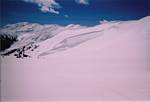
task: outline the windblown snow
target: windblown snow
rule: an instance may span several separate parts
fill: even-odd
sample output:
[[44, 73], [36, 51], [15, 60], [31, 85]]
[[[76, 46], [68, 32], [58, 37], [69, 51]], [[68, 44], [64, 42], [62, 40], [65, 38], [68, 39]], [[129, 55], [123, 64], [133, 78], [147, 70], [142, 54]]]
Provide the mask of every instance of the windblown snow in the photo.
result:
[[109, 21], [101, 22], [101, 24], [91, 27], [84, 26], [71, 24], [67, 26], [53, 25], [42, 25], [35, 23], [28, 23], [26, 22], [8, 25], [0, 29], [0, 35], [5, 37], [12, 38], [16, 38], [16, 40], [8, 46], [8, 48], [1, 50], [1, 71], [2, 73], [1, 78], [2, 100], [5, 101], [41, 101], [69, 101], [73, 100], [78, 101], [101, 101], [105, 100], [110, 101], [110, 100], [117, 101], [124, 100], [131, 101], [135, 101], [150, 100], [150, 53], [150, 15], [139, 20], [127, 21]]

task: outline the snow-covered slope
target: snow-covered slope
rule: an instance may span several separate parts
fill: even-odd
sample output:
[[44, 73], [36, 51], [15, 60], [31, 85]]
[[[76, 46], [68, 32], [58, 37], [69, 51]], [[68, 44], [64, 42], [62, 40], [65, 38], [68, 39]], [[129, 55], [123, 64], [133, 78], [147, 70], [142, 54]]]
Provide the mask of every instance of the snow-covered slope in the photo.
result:
[[[1, 51], [1, 54], [5, 56], [6, 55], [7, 55], [18, 52], [22, 52], [22, 50], [24, 50], [26, 54], [28, 51], [32, 51], [40, 45], [42, 44], [38, 44], [45, 41], [48, 39], [50, 39], [56, 35], [67, 30], [76, 30], [84, 28], [86, 28], [79, 25], [75, 25], [71, 24], [65, 27], [64, 27], [57, 25], [42, 25], [34, 23], [34, 24], [29, 23], [25, 22], [21, 23], [20, 23], [4, 26], [4, 27], [0, 29], [0, 35], [3, 36], [7, 36], [11, 41], [11, 37], [16, 38], [16, 41], [11, 44], [10, 48], [6, 49], [4, 50], [6, 51]], [[1, 43], [5, 43], [7, 42], [3, 42]]]
[[[69, 25], [65, 27], [53, 25], [42, 25], [38, 25], [37, 33], [26, 32], [17, 34], [18, 38], [18, 41], [12, 44], [11, 47], [2, 52], [4, 54], [15, 49], [17, 49], [14, 54], [20, 53], [21, 54], [18, 50], [24, 51], [24, 54], [28, 55], [32, 58], [16, 59], [12, 53], [9, 57], [5, 57], [1, 59], [1, 71], [2, 73], [1, 78], [2, 100], [11, 101], [21, 101], [42, 102], [46, 101], [50, 102], [57, 101], [92, 101], [90, 102], [99, 101], [113, 101], [117, 102], [124, 101], [150, 101], [150, 53], [150, 16], [138, 20], [132, 21], [121, 21], [103, 22], [102, 24], [91, 27], [84, 27], [77, 25]], [[46, 38], [42, 38], [48, 35], [53, 30], [47, 31], [43, 34], [41, 29], [45, 29], [46, 26], [50, 29], [52, 26], [52, 29], [55, 28], [53, 36]], [[34, 42], [31, 44], [37, 47], [32, 51], [27, 49], [29, 42]], [[8, 27], [1, 29], [7, 31], [7, 29], [15, 30], [14, 25], [9, 25], [13, 28]], [[39, 40], [35, 39], [34, 40], [35, 36], [39, 36]], [[35, 25], [27, 23], [28, 26]], [[17, 30], [26, 28], [18, 28]], [[32, 32], [36, 32], [35, 30]]]
[[[124, 31], [128, 30], [128, 32], [136, 31], [137, 29], [141, 29], [148, 32], [149, 28], [146, 28], [149, 26], [148, 22], [150, 18], [150, 17], [146, 17], [138, 21], [128, 21], [124, 22], [122, 21], [114, 22], [116, 21], [108, 22], [104, 22], [99, 25], [93, 26], [95, 27], [86, 27], [78, 25], [75, 25], [71, 24], [67, 26], [51, 25], [42, 25], [34, 23], [35, 24], [28, 23], [26, 22], [9, 25], [5, 26], [6, 27], [1, 28], [0, 33], [1, 31], [1, 35], [15, 36], [18, 38], [17, 39], [9, 48], [4, 51], [1, 51], [1, 54], [5, 56], [6, 55], [13, 54], [19, 57], [19, 56], [22, 57], [33, 57], [33, 55], [37, 57], [37, 56], [41, 56], [57, 52], [71, 48], [76, 46], [86, 41], [102, 36], [113, 35], [109, 32], [114, 31], [120, 31], [124, 32]], [[121, 32], [118, 36], [122, 35]], [[134, 27], [135, 25], [136, 27], [136, 28]], [[143, 24], [144, 21], [144, 26]], [[25, 55], [20, 55], [23, 54]]]

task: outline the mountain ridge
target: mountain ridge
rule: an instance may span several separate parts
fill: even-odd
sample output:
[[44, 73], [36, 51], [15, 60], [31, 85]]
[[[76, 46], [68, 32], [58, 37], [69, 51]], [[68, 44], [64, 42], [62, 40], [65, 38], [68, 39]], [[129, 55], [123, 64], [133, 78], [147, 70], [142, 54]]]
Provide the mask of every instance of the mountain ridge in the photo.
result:
[[[69, 48], [71, 48], [89, 40], [104, 35], [108, 35], [108, 32], [111, 33], [111, 30], [118, 29], [118, 31], [123, 28], [124, 29], [128, 29], [128, 32], [131, 31], [135, 32], [138, 28], [138, 26], [141, 26], [143, 30], [142, 31], [148, 30], [149, 20], [150, 22], [150, 15], [139, 20], [127, 21], [108, 21], [92, 27], [88, 27], [84, 26], [71, 24], [66, 26], [62, 26], [54, 24], [50, 25], [42, 25], [35, 23], [30, 23], [26, 22], [18, 23], [10, 25], [7, 25], [1, 28], [0, 31], [1, 39], [5, 40], [7, 38], [11, 41], [9, 45], [5, 48], [1, 48], [1, 54], [2, 56], [6, 56], [12, 54], [13, 54], [18, 57], [16, 58], [32, 57], [32, 53], [36, 53], [33, 55], [39, 56], [47, 54], [65, 50]], [[130, 31], [130, 26], [132, 26], [133, 25], [137, 25], [137, 28], [134, 27], [134, 29]], [[7, 42], [2, 41], [2, 44]], [[123, 26], [127, 25], [126, 28]]]

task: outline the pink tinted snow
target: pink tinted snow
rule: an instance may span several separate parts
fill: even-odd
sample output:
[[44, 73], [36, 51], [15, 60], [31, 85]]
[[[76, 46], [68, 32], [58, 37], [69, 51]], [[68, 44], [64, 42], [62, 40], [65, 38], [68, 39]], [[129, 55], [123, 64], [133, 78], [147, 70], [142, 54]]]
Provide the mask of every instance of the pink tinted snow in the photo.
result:
[[92, 101], [90, 102], [99, 101], [139, 101], [150, 100], [150, 57], [149, 53], [150, 47], [149, 22], [148, 24], [149, 18], [138, 21], [129, 21], [119, 25], [119, 28], [112, 28], [104, 32], [104, 36], [99, 37], [95, 38], [77, 46], [64, 51], [52, 54], [42, 57], [38, 59], [17, 59], [13, 57], [7, 57], [2, 59], [1, 66], [2, 75], [1, 76], [2, 100], [10, 101], [17, 101], [42, 102], [46, 101], [51, 102], [58, 101], [62, 102], [79, 101]]

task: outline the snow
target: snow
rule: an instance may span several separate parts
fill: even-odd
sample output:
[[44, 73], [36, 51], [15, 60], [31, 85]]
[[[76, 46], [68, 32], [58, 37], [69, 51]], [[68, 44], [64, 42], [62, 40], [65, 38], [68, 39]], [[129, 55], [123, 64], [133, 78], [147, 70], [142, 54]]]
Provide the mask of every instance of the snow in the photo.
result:
[[[142, 19], [133, 21], [122, 21], [106, 22], [102, 24], [91, 27], [83, 27], [72, 25], [67, 26], [69, 27], [61, 27], [61, 30], [57, 33], [51, 38], [37, 42], [34, 43], [40, 46], [34, 51], [28, 52], [29, 56], [30, 55], [34, 57], [21, 59], [19, 58], [15, 58], [12, 54], [7, 57], [1, 58], [1, 70], [2, 74], [1, 77], [2, 101], [27, 101], [31, 102], [38, 101], [42, 102], [46, 101], [53, 102], [57, 101], [61, 102], [72, 101], [82, 102], [106, 101], [110, 102], [115, 101], [125, 101], [129, 102], [140, 101], [150, 101], [150, 55], [149, 56], [150, 48], [150, 18], [149, 16]], [[24, 37], [25, 41], [30, 42], [30, 38]], [[17, 46], [21, 44], [16, 42], [17, 43], [11, 46]], [[12, 47], [8, 48], [12, 50]]]

